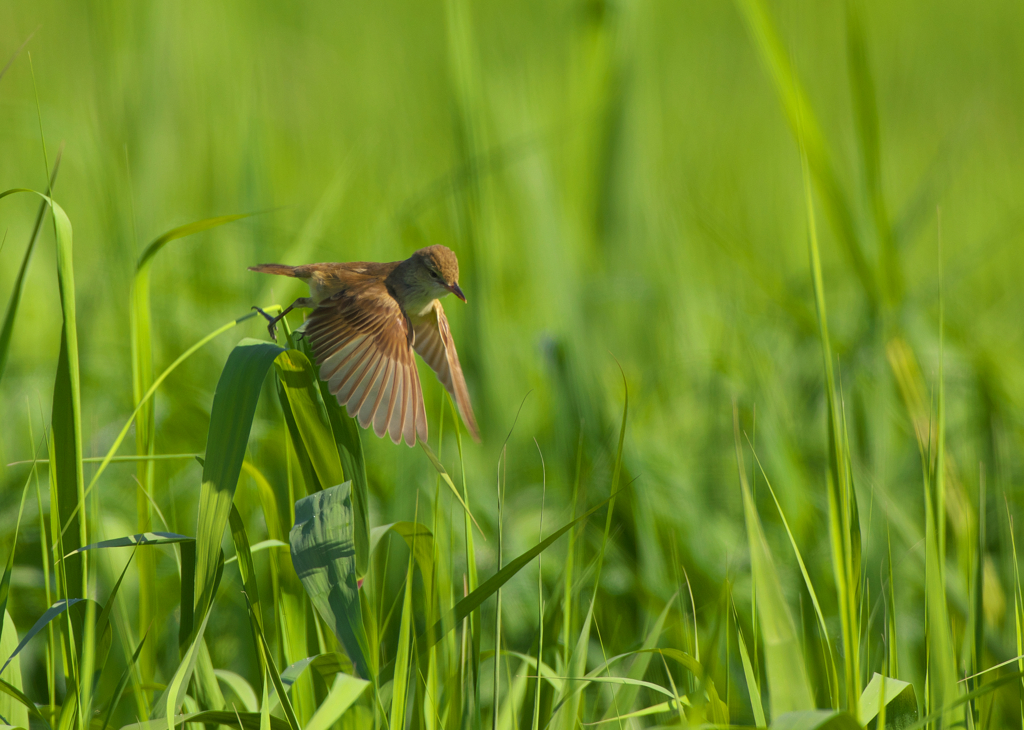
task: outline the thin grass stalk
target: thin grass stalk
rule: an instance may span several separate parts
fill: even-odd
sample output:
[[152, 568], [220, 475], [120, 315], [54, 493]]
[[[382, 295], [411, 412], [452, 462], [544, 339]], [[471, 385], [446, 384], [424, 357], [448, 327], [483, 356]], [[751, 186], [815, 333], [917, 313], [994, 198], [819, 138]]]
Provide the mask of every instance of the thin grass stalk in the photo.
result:
[[[571, 654], [572, 638], [574, 631], [573, 588], [575, 584], [576, 570], [575, 558], [576, 546], [576, 532], [575, 527], [571, 527], [568, 533], [565, 569], [565, 582], [563, 590], [563, 606], [562, 611], [563, 633], [562, 671], [566, 672], [569, 666]], [[584, 432], [581, 422], [578, 441], [572, 495], [572, 508], [571, 519], [575, 521], [577, 514], [582, 465]]]
[[[801, 167], [803, 176], [812, 280], [825, 375], [826, 398], [828, 405], [828, 423], [830, 467], [827, 479], [830, 517], [829, 525], [842, 631], [847, 710], [856, 716], [861, 691], [859, 622], [858, 618], [860, 574], [859, 557], [859, 523], [856, 518], [855, 496], [849, 478], [848, 455], [842, 436], [845, 432], [836, 403], [836, 392], [817, 233], [807, 157], [801, 145]], [[856, 536], [857, 556], [854, 555], [854, 540]]]
[[[540, 669], [543, 659], [544, 635], [544, 607], [543, 584], [543, 555], [538, 555], [538, 626], [537, 671], [538, 677], [535, 684], [534, 704], [532, 730], [539, 730], [541, 689]], [[542, 465], [542, 497], [539, 530], [539, 540], [543, 541], [543, 532], [544, 510], [546, 498], [546, 467], [542, 451], [535, 437], [534, 439]]]
[[[473, 525], [469, 509], [470, 505], [461, 431], [457, 426], [459, 417], [456, 411], [454, 403], [449, 396], [448, 401], [453, 420], [456, 426], [453, 430], [455, 434], [462, 476], [463, 500], [466, 506], [464, 513], [464, 533], [467, 568], [467, 575], [465, 579], [465, 586], [470, 594], [479, 587], [477, 566], [473, 532]], [[469, 671], [472, 677], [472, 694], [473, 705], [470, 711], [476, 726], [480, 727], [480, 675], [481, 631], [481, 613], [479, 607], [468, 616], [471, 639], [469, 646], [470, 654]], [[461, 686], [466, 687], [464, 681]]]
[[[500, 586], [495, 594], [495, 605], [494, 636], [495, 646], [494, 653], [492, 730], [498, 730], [498, 722], [500, 711], [500, 665], [501, 643], [501, 618], [502, 592]], [[496, 572], [500, 572], [502, 565], [503, 535], [504, 483], [503, 476], [507, 475], [507, 443], [502, 449], [498, 467], [497, 498], [497, 563]]]

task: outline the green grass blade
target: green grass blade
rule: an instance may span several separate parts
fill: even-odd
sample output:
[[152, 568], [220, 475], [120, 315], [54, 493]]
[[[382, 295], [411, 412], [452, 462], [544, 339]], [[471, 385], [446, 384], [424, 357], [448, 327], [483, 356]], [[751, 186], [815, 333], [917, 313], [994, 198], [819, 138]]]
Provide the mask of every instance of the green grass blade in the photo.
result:
[[758, 681], [753, 669], [743, 636], [742, 630], [737, 621], [738, 646], [743, 670], [756, 727], [761, 728], [766, 728], [767, 724], [760, 694]]
[[390, 727], [403, 729], [405, 725], [411, 661], [411, 643], [413, 627], [413, 612], [412, 607], [414, 555], [410, 554], [407, 568], [398, 640], [395, 656], [395, 663], [390, 720]]
[[618, 492], [568, 523], [536, 545], [523, 553], [503, 567], [502, 569], [457, 603], [448, 616], [435, 624], [432, 635], [420, 635], [419, 641], [428, 648], [442, 638], [446, 630], [457, 625], [467, 616], [538, 555], [545, 550], [572, 527], [607, 505], [619, 493]]
[[[85, 492], [85, 496], [89, 496], [108, 465], [114, 459], [114, 455], [127, 435], [143, 403], [153, 396], [162, 383], [184, 362], [205, 345], [221, 334], [225, 333], [239, 324], [256, 316], [254, 312], [242, 316], [225, 324], [202, 338], [184, 352], [161, 373], [131, 414], [93, 475]], [[56, 530], [52, 549], [57, 550], [58, 537], [63, 538], [78, 513], [79, 507], [75, 506], [68, 516], [63, 519], [62, 526], [58, 525], [59, 534]], [[49, 462], [52, 470], [56, 461], [52, 456]], [[201, 460], [203, 464], [205, 469], [205, 460]]]
[[838, 598], [843, 641], [843, 655], [845, 668], [846, 708], [855, 713], [861, 691], [860, 654], [861, 537], [856, 495], [853, 483], [845, 416], [837, 402], [837, 394], [815, 215], [811, 188], [805, 130], [801, 126], [797, 131], [801, 148], [801, 165], [808, 230], [809, 259], [825, 378], [829, 459], [829, 469], [826, 480], [829, 511], [829, 532], [832, 550], [833, 569]]
[[387, 531], [393, 532], [403, 538], [412, 552], [424, 583], [424, 594], [428, 598], [433, 595], [433, 585], [436, 568], [434, 559], [435, 551], [435, 545], [432, 533], [425, 525], [415, 522], [403, 521], [377, 527], [371, 531], [370, 544], [370, 550], [371, 556]]
[[[10, 583], [13, 569], [14, 557], [17, 546], [24, 506], [34, 469], [27, 478], [20, 503], [12, 541], [12, 545], [3, 574], [0, 578], [0, 616], [6, 615], [8, 601], [10, 590]], [[2, 640], [7, 620], [0, 622], [0, 640]], [[5, 653], [0, 649], [0, 656]]]
[[139, 534], [106, 540], [84, 546], [68, 553], [65, 558], [91, 550], [96, 549], [126, 547], [135, 547], [143, 545], [156, 545], [173, 544], [185, 542], [193, 542], [195, 538], [174, 533], [160, 532], [149, 532], [151, 533]]
[[161, 697], [154, 705], [154, 720], [163, 719], [163, 727], [173, 730], [175, 726], [174, 717], [180, 712], [185, 699], [187, 690], [192, 678], [210, 613], [208, 611], [197, 628], [191, 643], [185, 651], [179, 664], [167, 685]]
[[801, 647], [798, 639], [790, 610], [785, 601], [779, 577], [750, 492], [739, 442], [738, 424], [736, 424], [736, 452], [748, 539], [752, 573], [756, 576], [757, 608], [764, 644], [764, 654], [773, 718], [788, 712], [813, 709], [815, 705]]
[[260, 705], [252, 686], [245, 678], [238, 674], [229, 670], [219, 669], [215, 669], [214, 673], [216, 677], [222, 684], [228, 688], [241, 703], [244, 709], [249, 712], [258, 712]]
[[815, 590], [801, 552], [798, 547], [790, 526], [768, 476], [760, 462], [756, 452], [752, 452], [761, 473], [764, 478], [787, 533], [791, 547], [797, 560], [805, 585], [811, 598], [816, 617], [817, 617], [821, 640], [826, 650], [829, 674], [827, 678], [829, 693], [832, 703], [832, 709], [838, 709], [838, 675], [827, 625]]
[[303, 730], [327, 730], [338, 721], [359, 698], [372, 683], [346, 674], [338, 674], [329, 693]]
[[866, 726], [880, 715], [880, 708], [884, 708], [886, 726], [902, 728], [918, 720], [918, 703], [913, 684], [875, 673], [863, 692], [859, 701], [859, 718]]
[[137, 662], [143, 646], [148, 636], [148, 634], [143, 636], [132, 655], [131, 660], [125, 668], [117, 684], [109, 702], [107, 710], [100, 730], [106, 730], [110, 723], [113, 713], [116, 709], [122, 695], [130, 680], [133, 669]]
[[[549, 726], [557, 730], [574, 730], [579, 720], [581, 694], [571, 686], [576, 683], [576, 689], [580, 688], [577, 682], [563, 682], [563, 688], [554, 707], [551, 721]], [[575, 644], [568, 666], [567, 676], [573, 679], [583, 678], [586, 673], [587, 658], [593, 617], [594, 599], [592, 598], [585, 618], [583, 622], [581, 632]]]
[[68, 608], [88, 599], [78, 598], [72, 598], [70, 599], [63, 599], [56, 602], [38, 619], [32, 627], [22, 638], [13, 652], [6, 660], [4, 664], [0, 669], [0, 676], [7, 667], [14, 660], [37, 633], [44, 628], [53, 620], [65, 612]]
[[770, 72], [792, 133], [805, 149], [816, 184], [837, 235], [852, 264], [863, 290], [872, 304], [876, 306], [879, 302], [878, 284], [857, 232], [851, 205], [835, 173], [835, 165], [812, 107], [782, 42], [765, 0], [736, 0], [753, 37], [762, 62]]
[[772, 721], [771, 730], [861, 730], [861, 727], [853, 716], [845, 712], [840, 712], [829, 710], [806, 710], [789, 712]]
[[[242, 730], [261, 730], [261, 713], [254, 713], [231, 711], [201, 711], [174, 716], [168, 719], [152, 720], [123, 726], [120, 730], [157, 730], [181, 728], [191, 724], [201, 724], [220, 725], [237, 728], [240, 721]], [[269, 716], [269, 730], [293, 730], [287, 721], [274, 716]]]
[[[135, 433], [137, 455], [152, 456], [155, 451], [155, 398], [145, 397], [153, 384], [153, 333], [150, 282], [151, 266], [156, 255], [170, 242], [245, 217], [241, 215], [231, 215], [202, 220], [167, 231], [149, 244], [137, 262], [131, 288], [129, 308], [133, 401], [138, 408]], [[149, 626], [158, 600], [157, 592], [155, 556], [147, 552], [140, 555], [138, 566], [138, 620], [140, 626]], [[138, 464], [137, 475], [141, 487], [137, 493], [136, 509], [137, 515], [136, 528], [141, 534], [152, 530], [152, 506], [145, 492], [153, 493], [155, 468], [152, 462]], [[156, 649], [160, 642], [159, 626], [153, 641], [145, 646], [139, 664], [142, 681], [151, 681], [156, 669]]]
[[[641, 680], [647, 672], [651, 657], [649, 651], [654, 649], [662, 634], [667, 617], [675, 596], [667, 602], [667, 604], [646, 636], [640, 651], [634, 659], [625, 677], [632, 680]], [[608, 719], [615, 715], [631, 711], [638, 695], [638, 684], [622, 684], [614, 689], [612, 701], [606, 711], [604, 719]]]
[[[0, 690], [4, 693], [0, 698], [0, 714], [8, 723], [28, 728], [30, 714], [35, 718], [42, 719], [34, 704], [23, 693], [22, 675], [20, 659], [16, 658], [8, 663], [0, 674]], [[0, 642], [0, 656], [9, 656], [15, 651], [18, 638], [13, 619], [5, 609], [0, 615], [0, 625], [4, 630]], [[42, 722], [48, 728], [48, 723]]]
[[305, 355], [296, 350], [286, 350], [275, 359], [275, 370], [288, 401], [290, 412], [319, 483], [325, 487], [335, 486], [345, 481], [340, 458], [321, 392], [317, 384], [318, 379]]
[[256, 648], [262, 656], [265, 665], [276, 690], [282, 708], [287, 719], [287, 724], [290, 730], [300, 730], [300, 725], [286, 693], [264, 633], [258, 621], [255, 620], [255, 614], [247, 596], [245, 596], [250, 615], [253, 619], [252, 624], [256, 630], [258, 644]]
[[[24, 721], [19, 724], [23, 727], [29, 727], [28, 717], [38, 720], [46, 729], [50, 730], [50, 725], [46, 718], [39, 711], [34, 702], [19, 688], [5, 679], [0, 678], [0, 692], [8, 696], [0, 698], [0, 715], [17, 723], [21, 711], [25, 712]], [[11, 680], [17, 680], [17, 684], [21, 684], [20, 661], [17, 665], [17, 673], [14, 664], [10, 669]], [[10, 703], [11, 699], [20, 704], [20, 710]], [[0, 651], [6, 650], [6, 646], [0, 643]], [[13, 629], [13, 623], [11, 619], [11, 626]]]
[[[28, 244], [22, 259], [9, 299], [0, 333], [0, 382], [2, 382], [4, 372], [10, 353], [10, 344], [24, 287], [25, 280], [35, 247], [42, 229], [49, 203], [44, 199], [40, 205]], [[58, 152], [50, 177], [50, 189], [55, 184], [61, 161], [62, 152]]]
[[449, 488], [457, 500], [482, 536], [484, 535], [478, 523], [472, 514], [467, 503], [457, 489], [441, 463], [428, 444], [422, 442], [418, 442], [431, 464]]
[[212, 406], [199, 506], [199, 514], [196, 534], [195, 621], [204, 621], [213, 599], [222, 537], [227, 524], [256, 406], [266, 374], [274, 360], [283, 349], [270, 343], [244, 339], [231, 353], [220, 377]]

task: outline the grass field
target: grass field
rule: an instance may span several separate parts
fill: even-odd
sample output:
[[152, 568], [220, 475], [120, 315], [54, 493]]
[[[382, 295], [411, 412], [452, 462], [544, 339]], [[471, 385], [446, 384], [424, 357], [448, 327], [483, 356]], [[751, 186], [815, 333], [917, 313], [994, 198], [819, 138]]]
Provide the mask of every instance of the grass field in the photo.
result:
[[[651, 727], [697, 725], [797, 728], [1021, 727], [1024, 716], [1024, 597], [1015, 545], [1024, 506], [1023, 216], [1024, 11], [1018, 3], [591, 0], [510, 3], [146, 2], [0, 2], [0, 491], [0, 663], [0, 724], [34, 730], [239, 726], [251, 730]], [[484, 437], [471, 442], [432, 372], [423, 366], [430, 446], [410, 449], [361, 431], [316, 380], [295, 313], [276, 346], [249, 307], [286, 305], [303, 292], [299, 283], [245, 271], [254, 262], [395, 261], [436, 242], [457, 251], [468, 302], [445, 304]]]

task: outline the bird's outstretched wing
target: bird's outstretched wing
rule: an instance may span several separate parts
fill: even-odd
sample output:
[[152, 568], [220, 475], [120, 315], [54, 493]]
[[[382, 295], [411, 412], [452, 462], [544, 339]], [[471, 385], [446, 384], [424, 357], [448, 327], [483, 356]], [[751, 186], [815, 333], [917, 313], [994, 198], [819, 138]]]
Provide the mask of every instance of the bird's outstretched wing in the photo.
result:
[[328, 383], [330, 391], [364, 429], [372, 425], [378, 438], [388, 433], [394, 444], [404, 440], [407, 445], [414, 446], [417, 438], [424, 443], [427, 439], [427, 422], [418, 372], [409, 339], [409, 323], [395, 300], [379, 280], [356, 283], [322, 301], [306, 319], [305, 330], [320, 368], [320, 378]]
[[468, 391], [446, 317], [441, 303], [435, 299], [432, 309], [424, 315], [412, 318], [415, 336], [413, 346], [416, 351], [435, 372], [439, 380], [454, 398], [467, 428], [474, 440], [479, 441], [479, 431], [472, 408]]

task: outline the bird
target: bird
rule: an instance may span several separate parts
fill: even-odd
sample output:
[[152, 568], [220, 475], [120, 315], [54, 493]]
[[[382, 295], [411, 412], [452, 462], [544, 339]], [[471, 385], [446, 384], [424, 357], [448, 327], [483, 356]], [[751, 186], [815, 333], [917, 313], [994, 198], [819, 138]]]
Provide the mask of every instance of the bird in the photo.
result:
[[363, 429], [371, 426], [379, 438], [387, 434], [396, 445], [403, 441], [410, 447], [427, 442], [428, 430], [421, 385], [414, 355], [418, 352], [453, 398], [470, 435], [479, 442], [479, 431], [453, 338], [440, 300], [451, 293], [466, 303], [466, 298], [459, 285], [459, 266], [455, 253], [440, 243], [420, 249], [403, 261], [387, 262], [317, 263], [297, 266], [262, 264], [248, 267], [250, 271], [299, 278], [309, 286], [310, 296], [297, 299], [274, 318], [257, 307], [252, 307], [268, 320], [268, 332], [276, 342], [276, 323], [295, 308], [311, 309], [301, 329], [309, 342], [319, 368], [319, 376], [351, 417], [356, 418]]

